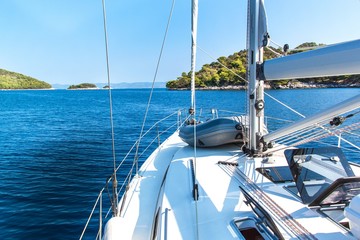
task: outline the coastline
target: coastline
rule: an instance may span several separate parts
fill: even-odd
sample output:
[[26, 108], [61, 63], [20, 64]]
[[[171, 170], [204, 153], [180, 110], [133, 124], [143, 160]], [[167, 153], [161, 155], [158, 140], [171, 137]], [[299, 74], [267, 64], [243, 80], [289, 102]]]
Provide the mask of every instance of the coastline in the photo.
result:
[[[307, 83], [301, 82], [295, 81], [297, 82], [292, 82], [290, 81], [289, 83], [285, 85], [281, 85], [269, 84], [268, 82], [264, 83], [264, 88], [269, 90], [270, 89], [274, 90], [277, 89], [306, 89], [327, 88], [360, 88], [360, 82], [348, 84], [329, 84]], [[201, 87], [202, 88], [197, 87], [196, 90], [246, 90], [246, 86], [227, 85], [229, 86], [221, 86]], [[166, 88], [169, 90], [190, 90], [190, 88]]]
[[[264, 82], [264, 88], [269, 90], [284, 89], [304, 89], [337, 88], [360, 88], [360, 82], [346, 83], [347, 84], [340, 83], [322, 84], [311, 82], [290, 81], [286, 84], [282, 85], [273, 84], [269, 84], [269, 82]], [[232, 85], [222, 86], [200, 87], [196, 87], [196, 90], [210, 91], [213, 90], [246, 90], [246, 86]], [[76, 90], [108, 90], [108, 88], [75, 88], [71, 89], [63, 88], [40, 88], [38, 89], [0, 89], [0, 91], [22, 91], [31, 90], [29, 91], [36, 90]], [[175, 91], [190, 90], [190, 88], [163, 88], [171, 91]], [[137, 89], [135, 88], [111, 88], [114, 89]]]
[[70, 89], [54, 88], [46, 88], [32, 89], [28, 88], [30, 89], [0, 89], [0, 91], [29, 91], [27, 90], [31, 91], [35, 91], [44, 90], [42, 91], [51, 90], [68, 90], [72, 91], [79, 90], [108, 90], [108, 88], [78, 88]]
[[17, 89], [13, 88], [15, 89], [0, 89], [0, 91], [22, 91], [31, 90], [29, 91], [35, 90], [33, 91], [37, 90], [35, 91], [41, 90], [45, 90], [43, 91], [50, 90], [57, 90], [54, 88], [43, 88], [35, 89], [31, 88], [27, 89]]

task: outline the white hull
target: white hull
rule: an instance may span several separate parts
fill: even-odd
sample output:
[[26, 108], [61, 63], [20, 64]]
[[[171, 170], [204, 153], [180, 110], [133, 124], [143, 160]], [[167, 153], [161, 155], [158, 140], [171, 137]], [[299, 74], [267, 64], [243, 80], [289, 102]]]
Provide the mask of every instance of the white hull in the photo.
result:
[[124, 198], [120, 201], [119, 206], [124, 205], [119, 217], [115, 220], [109, 221], [104, 231], [104, 239], [120, 239], [134, 239], [151, 239], [152, 228], [154, 223], [154, 218], [160, 190], [162, 185], [165, 174], [172, 160], [172, 156], [182, 147], [187, 146], [177, 137], [177, 133], [169, 138], [156, 150], [149, 157], [139, 170], [139, 175], [134, 177], [130, 184], [125, 203], [123, 205]]
[[[267, 32], [265, 8], [263, 0], [249, 0], [248, 15], [248, 59], [247, 78], [248, 82], [247, 109], [248, 115], [242, 119], [221, 118], [193, 126], [182, 127], [179, 112], [177, 125], [181, 130], [174, 133], [150, 155], [138, 171], [138, 145], [129, 177], [135, 169], [137, 173], [127, 185], [125, 193], [119, 202], [117, 198], [118, 189], [115, 175], [117, 170], [114, 165], [112, 206], [113, 216], [107, 223], [104, 229], [103, 239], [243, 239], [353, 239], [360, 238], [360, 208], [350, 205], [354, 196], [360, 197], [360, 165], [350, 165], [339, 148], [294, 148], [301, 144], [321, 139], [324, 130], [326, 135], [334, 135], [334, 131], [344, 132], [360, 128], [360, 122], [346, 121], [359, 113], [353, 110], [359, 108], [359, 95], [323, 112], [268, 134], [264, 120], [264, 100], [263, 79], [297, 78], [359, 73], [360, 55], [360, 40], [333, 46], [306, 53], [280, 58], [263, 63], [263, 49], [269, 40]], [[192, 93], [190, 112], [190, 117], [196, 117], [195, 95]], [[193, 1], [194, 12], [193, 23], [197, 22], [197, 0]], [[195, 58], [193, 55], [192, 70], [192, 86], [194, 87]], [[196, 49], [196, 31], [192, 31], [194, 53]], [[141, 131], [139, 143], [148, 132]], [[321, 129], [313, 135], [315, 127]], [[102, 228], [100, 224], [100, 237]]]
[[[239, 237], [239, 232], [234, 226], [237, 219], [256, 217], [251, 209], [244, 201], [244, 196], [239, 188], [242, 184], [246, 187], [245, 175], [261, 189], [262, 199], [266, 196], [292, 218], [298, 225], [298, 229], [306, 229], [306, 233], [318, 239], [354, 239], [350, 232], [301, 202], [298, 197], [286, 190], [284, 186], [292, 183], [273, 183], [254, 169], [261, 167], [267, 167], [286, 166], [287, 164], [282, 151], [275, 154], [265, 164], [262, 158], [251, 159], [242, 154], [241, 150], [237, 146], [227, 145], [222, 147], [198, 149], [196, 161], [197, 169], [196, 175], [199, 188], [199, 201], [194, 201], [192, 193], [193, 188], [192, 171], [190, 160], [193, 160], [193, 148], [185, 145], [175, 133], [145, 163], [138, 174], [142, 177], [135, 177], [130, 184], [123, 210], [120, 216], [109, 221], [105, 230], [105, 239], [116, 239], [116, 235], [123, 239], [152, 239], [155, 235], [160, 239], [214, 239], [235, 239]], [[286, 239], [295, 238], [293, 230], [280, 219], [274, 218], [281, 232]], [[353, 165], [353, 171], [360, 176], [360, 168]], [[224, 164], [219, 162], [238, 163], [238, 166]]]

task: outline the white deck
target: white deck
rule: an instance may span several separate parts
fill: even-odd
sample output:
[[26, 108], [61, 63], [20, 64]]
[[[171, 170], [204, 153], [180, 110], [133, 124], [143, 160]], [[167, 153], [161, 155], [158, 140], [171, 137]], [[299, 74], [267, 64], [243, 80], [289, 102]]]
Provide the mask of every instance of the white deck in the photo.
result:
[[[120, 216], [111, 220], [107, 225], [105, 239], [151, 239], [155, 233], [162, 239], [213, 239], [239, 239], [239, 232], [231, 226], [231, 222], [236, 218], [253, 216], [252, 210], [244, 202], [244, 198], [239, 187], [239, 180], [230, 173], [225, 171], [217, 162], [221, 161], [238, 162], [238, 169], [242, 172], [260, 187], [264, 194], [268, 196], [300, 225], [318, 239], [352, 239], [351, 235], [344, 229], [302, 204], [299, 198], [283, 188], [283, 184], [275, 184], [255, 171], [256, 167], [265, 166], [260, 158], [251, 160], [244, 156], [239, 147], [235, 145], [205, 149], [197, 149], [195, 165], [196, 165], [196, 177], [199, 188], [199, 201], [194, 201], [192, 195], [192, 173], [189, 160], [194, 159], [194, 149], [182, 143], [175, 132], [158, 150], [153, 153], [141, 168], [140, 176], [133, 180], [127, 195], [125, 207]], [[286, 165], [286, 161], [282, 154], [272, 156], [269, 166]], [[293, 234], [281, 220], [278, 226], [285, 238], [292, 238]], [[157, 231], [153, 231], [156, 215], [159, 210]], [[163, 177], [167, 169], [167, 175]]]

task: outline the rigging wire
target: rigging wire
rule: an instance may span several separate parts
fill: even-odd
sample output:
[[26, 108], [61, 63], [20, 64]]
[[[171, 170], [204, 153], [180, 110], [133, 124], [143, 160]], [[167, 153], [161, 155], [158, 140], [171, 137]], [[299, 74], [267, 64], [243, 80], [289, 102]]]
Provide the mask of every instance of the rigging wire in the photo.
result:
[[[312, 137], [314, 137], [320, 134], [327, 133], [331, 133], [334, 129], [336, 126], [334, 125], [326, 126], [325, 125], [329, 124], [329, 120], [324, 120], [324, 121], [316, 123], [313, 125], [297, 131], [289, 135], [282, 136], [272, 140], [276, 140], [278, 143], [287, 144], [288, 144], [292, 142], [297, 139], [306, 139]], [[360, 149], [359, 147], [349, 141], [345, 139], [339, 135], [339, 136], [334, 133], [331, 134], [337, 137], [355, 148]], [[346, 117], [343, 119], [349, 118], [357, 114], [358, 113], [353, 113], [351, 114], [350, 114]]]
[[270, 51], [279, 57], [282, 57], [284, 55], [282, 54], [277, 52], [270, 47], [268, 46], [265, 48]]
[[151, 89], [147, 105], [140, 132], [139, 139], [137, 142], [136, 149], [133, 166], [132, 165], [131, 172], [132, 172], [135, 164], [136, 172], [137, 175], [138, 173], [138, 155], [139, 147], [141, 142], [141, 138], [143, 134], [146, 121], [151, 102], [154, 89], [154, 85], [156, 80], [158, 71], [162, 57], [162, 55], [170, 24], [172, 17], [173, 11], [175, 4], [175, 0], [173, 0], [166, 28], [161, 48], [157, 63], [156, 69], [154, 75]]
[[[197, 48], [207, 55], [207, 56], [216, 61], [222, 66], [244, 81], [246, 82], [244, 83], [248, 83], [248, 80], [247, 80], [235, 72], [219, 61], [206, 51], [203, 49], [198, 45], [197, 44]], [[265, 92], [263, 93], [268, 97], [272, 99], [289, 110], [294, 113], [302, 117], [302, 118], [306, 118], [306, 116], [300, 113], [291, 107], [279, 100], [269, 94]], [[334, 135], [336, 136], [343, 141], [347, 143], [356, 148], [358, 148], [357, 146], [349, 141], [338, 135]], [[306, 50], [324, 47], [322, 46], [318, 46], [316, 47], [311, 47], [295, 49], [293, 50]], [[348, 116], [346, 116], [346, 118], [351, 117], [355, 115], [360, 113], [360, 111]], [[282, 47], [280, 45], [271, 40], [270, 39], [271, 42], [280, 47]], [[331, 130], [327, 128], [328, 129], [324, 129], [325, 131], [330, 132], [331, 132]], [[246, 96], [245, 99], [246, 102], [248, 100]], [[321, 126], [316, 126], [322, 128], [324, 128]], [[268, 49], [272, 50], [273, 49], [267, 48]], [[280, 53], [275, 53], [278, 54]]]
[[264, 92], [266, 96], [270, 97], [272, 99], [286, 108], [298, 115], [304, 118], [307, 118], [304, 115], [298, 112], [289, 106], [277, 99], [269, 94], [265, 92]]
[[198, 10], [198, 0], [192, 0], [191, 4], [192, 8], [191, 27], [191, 37], [192, 42], [191, 53], [191, 107], [190, 112], [193, 116], [193, 128], [194, 142], [193, 146], [194, 152], [194, 172], [193, 191], [193, 195], [195, 202], [196, 229], [196, 239], [199, 239], [199, 224], [198, 201], [198, 194], [197, 171], [197, 131], [196, 127], [198, 123], [196, 116], [197, 112], [196, 111], [196, 107], [195, 84], [195, 79], [196, 57], [197, 44]]
[[207, 55], [210, 58], [215, 61], [216, 61], [222, 66], [231, 72], [242, 80], [246, 82], [247, 84], [248, 82], [248, 80], [247, 80], [235, 72], [231, 69], [229, 68], [225, 65], [219, 61], [211, 55], [206, 51], [203, 49], [198, 45], [197, 44], [197, 48]]
[[[300, 51], [311, 50], [321, 48], [327, 46], [325, 45], [320, 45], [318, 46], [309, 47], [305, 47], [299, 48], [290, 49], [286, 52]], [[270, 42], [277, 46], [277, 47], [282, 49], [285, 47], [283, 46], [282, 46], [279, 44], [275, 42], [270, 38]], [[280, 53], [275, 53], [278, 54]]]
[[[216, 61], [218, 61], [219, 64], [228, 70], [241, 79], [247, 83], [248, 83], [248, 80], [247, 80], [222, 63], [213, 57], [206, 51], [199, 46], [197, 46], [200, 50], [206, 54], [207, 56]], [[292, 108], [274, 97], [269, 94], [265, 92], [264, 93], [264, 94], [277, 102], [282, 105], [286, 108], [300, 116], [304, 118], [306, 117]], [[247, 101], [247, 98], [246, 99]]]
[[335, 132], [330, 132], [322, 134], [317, 135], [314, 137], [306, 139], [302, 141], [300, 141], [294, 144], [298, 145], [313, 141], [317, 140], [330, 136], [336, 136], [340, 134], [345, 131], [359, 129], [360, 127], [360, 123], [355, 123], [340, 129], [333, 131]]
[[117, 188], [116, 167], [116, 160], [115, 143], [114, 128], [113, 113], [112, 92], [111, 88], [110, 71], [109, 57], [108, 44], [108, 37], [106, 19], [106, 13], [105, 0], [102, 0], [103, 19], [103, 23], [104, 37], [105, 42], [106, 64], [107, 77], [108, 87], [109, 100], [110, 118], [111, 132], [112, 146], [113, 168], [113, 174], [112, 178], [113, 184], [113, 197], [114, 199], [112, 200], [113, 204], [113, 215], [116, 216], [118, 208], [117, 210], [118, 199]]
[[[207, 52], [199, 46], [197, 46], [200, 50], [206, 54], [207, 56], [216, 61], [218, 61], [219, 64], [224, 67], [245, 82], [248, 83], [248, 80], [247, 80], [222, 63], [213, 57]], [[269, 94], [265, 92], [264, 93], [265, 95], [271, 98], [291, 111], [304, 118], [306, 117], [292, 108], [274, 97]]]
[[[318, 142], [317, 143], [325, 145], [334, 147], [338, 147], [338, 145], [331, 144], [323, 141], [318, 141], [314, 140], [314, 142]], [[345, 149], [345, 150], [350, 152], [359, 153], [360, 149], [358, 150], [350, 149], [352, 148], [342, 146], [341, 149]], [[345, 130], [342, 132], [346, 132]]]
[[271, 37], [270, 39], [270, 42], [277, 46], [279, 48], [281, 48], [284, 47], [279, 44], [273, 41]]
[[[269, 97], [275, 101], [282, 105], [291, 111], [304, 118], [306, 118], [307, 117], [298, 112], [289, 106], [275, 98], [265, 92], [265, 95]], [[334, 135], [340, 139], [338, 140], [341, 140], [358, 149], [359, 149], [359, 147], [347, 140], [340, 135], [336, 135], [336, 134]], [[331, 133], [331, 129], [325, 127], [318, 123], [314, 128], [320, 128], [329, 133]], [[360, 111], [354, 113], [347, 115], [345, 118], [344, 116], [344, 120], [352, 117], [360, 113]]]
[[329, 132], [322, 134], [318, 134], [312, 137], [301, 139], [299, 141], [291, 143], [290, 145], [274, 149], [266, 152], [266, 154], [271, 154], [275, 152], [281, 151], [286, 149], [311, 142], [317, 141], [324, 138], [331, 136], [335, 136], [339, 135], [344, 132], [352, 130], [355, 130], [360, 128], [360, 122], [358, 122], [334, 131], [333, 132]]

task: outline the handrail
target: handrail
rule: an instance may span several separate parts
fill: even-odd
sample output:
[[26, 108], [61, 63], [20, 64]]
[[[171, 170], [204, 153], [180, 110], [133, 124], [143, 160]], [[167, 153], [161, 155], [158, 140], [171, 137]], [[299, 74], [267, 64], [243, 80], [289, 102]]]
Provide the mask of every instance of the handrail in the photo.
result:
[[[101, 197], [102, 199], [102, 194], [105, 189], [105, 187], [103, 187], [99, 194], [93, 207], [89, 217], [86, 223], [81, 235], [79, 239], [81, 240], [83, 237], [90, 221], [91, 220], [95, 210], [97, 206], [99, 201], [100, 200], [100, 206], [101, 204], [102, 205]], [[100, 209], [101, 209], [102, 206], [101, 206]], [[99, 228], [100, 230], [100, 227]]]
[[[141, 158], [146, 152], [159, 138], [161, 136], [169, 132], [169, 130], [175, 127], [177, 129], [184, 124], [187, 118], [183, 121], [179, 118], [179, 111], [183, 111], [185, 110], [180, 110], [168, 115], [160, 120], [156, 122], [132, 145], [130, 149], [125, 155], [118, 165], [116, 169], [116, 174], [121, 167], [125, 162], [125, 161], [129, 160], [134, 161], [130, 157], [134, 150], [137, 143], [143, 138], [151, 133], [155, 128], [156, 132], [154, 137], [149, 143], [143, 142], [141, 143], [146, 143], [144, 150], [140, 153], [139, 158]], [[94, 217], [94, 213], [97, 207], [99, 208], [99, 230], [98, 228], [96, 239], [100, 239], [102, 234], [102, 225], [103, 219], [106, 219], [111, 211], [111, 206], [103, 218], [102, 211], [103, 205], [102, 201], [103, 193], [107, 186], [111, 181], [114, 176], [108, 178], [106, 183], [99, 193], [92, 209], [79, 239], [83, 239], [85, 233], [89, 226], [90, 221]], [[133, 175], [132, 171], [130, 170], [125, 178], [121, 179], [121, 185], [118, 190], [118, 194], [127, 191], [124, 189], [127, 184], [131, 179]], [[167, 124], [164, 122], [174, 116], [176, 117], [175, 123]], [[157, 131], [160, 124], [162, 124], [167, 127], [161, 131]]]
[[[167, 119], [176, 114], [178, 114], [178, 111], [177, 111], [173, 113], [160, 120], [156, 122], [142, 135], [140, 140], [146, 136], [154, 127], [159, 125], [159, 123], [160, 123]], [[139, 141], [139, 138], [132, 146], [130, 149], [121, 161], [116, 169], [116, 171], [118, 171], [120, 167], [121, 167], [123, 163], [129, 156], [132, 151], [136, 146], [136, 145]], [[162, 135], [161, 133], [160, 135]]]

